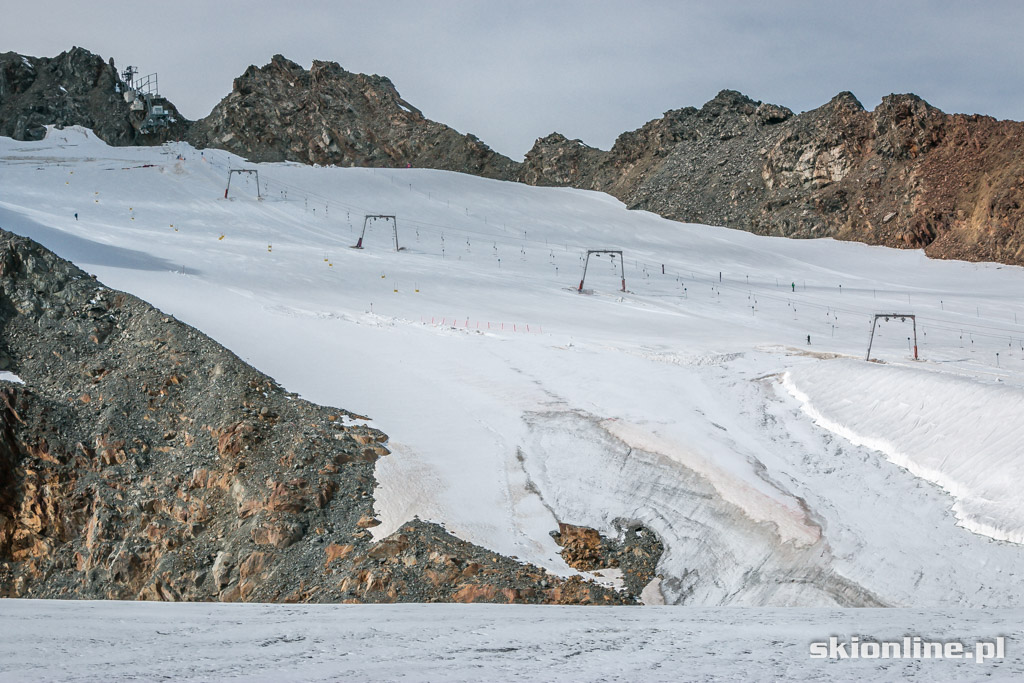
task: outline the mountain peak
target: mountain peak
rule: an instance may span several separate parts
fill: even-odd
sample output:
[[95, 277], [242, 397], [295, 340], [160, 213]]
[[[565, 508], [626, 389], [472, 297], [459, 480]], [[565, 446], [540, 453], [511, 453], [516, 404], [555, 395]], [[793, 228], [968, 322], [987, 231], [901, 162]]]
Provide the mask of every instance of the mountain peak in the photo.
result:
[[437, 168], [506, 179], [516, 176], [516, 163], [491, 150], [472, 135], [463, 135], [442, 124], [426, 119], [419, 110], [404, 100], [387, 77], [349, 72], [334, 61], [314, 61], [308, 70], [278, 54], [264, 67], [251, 66], [235, 81], [232, 93], [216, 106], [210, 115], [192, 125], [188, 140], [197, 146], [219, 147], [256, 161], [295, 161], [320, 165]]
[[827, 105], [835, 109], [841, 108], [856, 111], [865, 111], [865, 109], [860, 101], [856, 98], [852, 92], [848, 91], [843, 91], [835, 95]]
[[701, 110], [703, 112], [717, 114], [729, 112], [735, 112], [747, 114], [752, 114], [761, 103], [750, 98], [735, 90], [727, 89], [723, 89], [711, 100], [704, 104]]
[[161, 98], [160, 103], [169, 114], [162, 122], [168, 123], [166, 127], [148, 129], [146, 107], [132, 106], [134, 100], [125, 98], [126, 88], [111, 59], [107, 61], [87, 49], [76, 46], [52, 58], [31, 58], [12, 52], [0, 55], [0, 134], [22, 140], [37, 140], [45, 136], [48, 124], [59, 127], [79, 125], [92, 129], [98, 137], [113, 145], [142, 145], [155, 144], [183, 135], [188, 123], [170, 103]]

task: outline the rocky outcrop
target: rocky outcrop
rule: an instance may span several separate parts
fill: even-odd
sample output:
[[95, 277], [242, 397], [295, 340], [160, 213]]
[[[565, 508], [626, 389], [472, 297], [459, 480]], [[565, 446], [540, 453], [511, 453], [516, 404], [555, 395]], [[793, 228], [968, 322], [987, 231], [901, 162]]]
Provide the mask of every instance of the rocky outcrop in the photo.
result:
[[519, 180], [528, 184], [544, 186], [572, 186], [590, 189], [599, 183], [593, 175], [601, 166], [608, 153], [586, 145], [580, 140], [569, 140], [558, 132], [536, 140], [533, 148], [527, 154], [520, 172]]
[[169, 102], [161, 101], [169, 110], [170, 125], [158, 131], [143, 133], [141, 129], [146, 115], [145, 111], [133, 111], [123, 95], [124, 85], [111, 59], [106, 63], [98, 56], [82, 48], [76, 47], [53, 58], [26, 57], [12, 52], [0, 54], [0, 135], [20, 140], [37, 140], [45, 137], [45, 125], [55, 125], [59, 127], [78, 125], [92, 129], [99, 138], [112, 145], [146, 145], [157, 144], [183, 135], [188, 123]]
[[655, 533], [638, 524], [621, 525], [617, 523], [620, 533], [617, 539], [606, 538], [593, 528], [559, 522], [559, 530], [551, 532], [551, 536], [562, 548], [561, 555], [568, 565], [580, 571], [598, 571], [604, 569], [621, 569], [623, 584], [632, 595], [640, 595], [648, 584], [657, 577], [656, 568], [664, 549], [663, 545]]
[[820, 108], [800, 114], [726, 90], [702, 107], [674, 110], [636, 130], [620, 136], [610, 151], [595, 150], [556, 134], [538, 140], [526, 158], [519, 178], [536, 185], [564, 185], [610, 192], [632, 208], [648, 210], [676, 220], [734, 227], [761, 234], [794, 237], [831, 237], [896, 247], [922, 248], [932, 257], [1024, 263], [1024, 124], [981, 116], [947, 115], [913, 95], [889, 95], [871, 113], [850, 93], [842, 93]]
[[502, 179], [515, 178], [518, 165], [493, 151], [473, 135], [463, 135], [445, 125], [430, 120], [402, 98], [388, 78], [348, 72], [334, 62], [314, 61], [309, 71], [278, 54], [262, 69], [251, 65], [244, 74], [235, 79], [231, 93], [216, 106], [210, 115], [194, 124], [187, 139], [198, 147], [220, 147], [254, 161], [288, 161], [339, 166], [414, 167], [442, 169]]
[[303, 402], [202, 334], [132, 296], [108, 288], [30, 240], [0, 231], [0, 369], [14, 371], [25, 384], [0, 380], [0, 597], [55, 597], [178, 600], [355, 602], [434, 601], [622, 604], [635, 598], [575, 578], [566, 580], [457, 539], [437, 525], [413, 520], [379, 543], [372, 542], [375, 460], [388, 454], [387, 437], [349, 412]]

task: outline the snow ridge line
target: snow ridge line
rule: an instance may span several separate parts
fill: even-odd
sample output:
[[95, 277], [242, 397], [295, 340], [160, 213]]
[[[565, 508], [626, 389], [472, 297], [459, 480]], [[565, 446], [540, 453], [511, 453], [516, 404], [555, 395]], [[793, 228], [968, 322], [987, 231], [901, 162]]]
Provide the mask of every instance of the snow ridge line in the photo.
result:
[[883, 438], [865, 436], [857, 433], [851, 429], [828, 418], [814, 406], [809, 396], [798, 387], [792, 377], [791, 372], [787, 371], [782, 375], [781, 382], [786, 391], [801, 404], [801, 410], [819, 426], [857, 446], [865, 447], [879, 452], [892, 463], [904, 469], [913, 475], [936, 485], [953, 498], [951, 509], [957, 521], [957, 525], [973, 533], [999, 540], [1024, 545], [1024, 530], [1006, 530], [978, 520], [965, 510], [962, 499], [968, 497], [972, 492], [953, 478], [930, 468], [924, 467]]

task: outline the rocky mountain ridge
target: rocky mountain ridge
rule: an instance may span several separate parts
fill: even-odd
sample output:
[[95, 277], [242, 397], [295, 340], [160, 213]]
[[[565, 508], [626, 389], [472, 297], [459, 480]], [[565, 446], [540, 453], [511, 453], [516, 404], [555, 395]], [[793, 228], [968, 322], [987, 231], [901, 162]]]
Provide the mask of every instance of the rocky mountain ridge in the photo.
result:
[[197, 147], [218, 147], [255, 161], [287, 161], [338, 166], [423, 167], [454, 171], [508, 180], [516, 174], [517, 163], [491, 150], [473, 135], [462, 135], [447, 126], [425, 118], [421, 112], [403, 99], [388, 78], [348, 72], [333, 62], [314, 61], [309, 71], [277, 54], [262, 68], [251, 66], [233, 84], [232, 92], [215, 107], [210, 115], [192, 124], [187, 139]]
[[975, 115], [947, 115], [914, 95], [889, 95], [870, 113], [847, 91], [817, 109], [800, 114], [726, 90], [699, 109], [681, 108], [620, 137], [609, 151], [598, 150], [555, 133], [539, 140], [526, 156], [519, 179], [534, 185], [570, 186], [609, 192], [634, 209], [648, 210], [676, 220], [738, 228], [761, 234], [803, 238], [828, 237], [905, 248], [922, 248], [932, 257], [1024, 264], [1024, 124]]
[[620, 136], [608, 152], [555, 133], [539, 139], [521, 164], [496, 153], [475, 137], [430, 120], [401, 97], [388, 78], [349, 73], [335, 63], [315, 61], [309, 71], [277, 54], [265, 67], [251, 67], [234, 81], [232, 91], [206, 118], [193, 122], [183, 120], [161, 135], [142, 135], [125, 104], [113, 95], [119, 79], [112, 65], [78, 47], [51, 60], [0, 54], [0, 133], [20, 139], [37, 139], [46, 124], [88, 126], [110, 144], [152, 144], [176, 135], [199, 147], [222, 148], [256, 161], [290, 160], [313, 164], [437, 168], [538, 185], [568, 186], [609, 192], [632, 208], [652, 211], [671, 219], [710, 224], [787, 237], [830, 237], [905, 248], [922, 248], [932, 257], [1024, 264], [1024, 161], [1024, 124], [977, 115], [945, 114], [914, 95], [889, 95], [870, 112], [849, 92], [841, 93], [818, 109], [799, 114], [725, 89], [701, 108], [680, 108]]
[[113, 63], [77, 46], [53, 58], [28, 57], [11, 52], [0, 54], [0, 134], [23, 140], [42, 139], [46, 125], [80, 125], [93, 129], [96, 135], [111, 145], [148, 145], [181, 138], [198, 147], [224, 149], [254, 161], [283, 161], [342, 166], [421, 167], [455, 171], [502, 179], [515, 179], [519, 164], [495, 152], [473, 135], [463, 135], [443, 124], [426, 119], [418, 109], [404, 100], [387, 77], [350, 73], [334, 62], [315, 61], [309, 71], [278, 54], [264, 67], [251, 66], [233, 82], [232, 91], [203, 119], [189, 122], [168, 102], [172, 124], [152, 133], [141, 130], [144, 114], [132, 110], [121, 94], [127, 87]]

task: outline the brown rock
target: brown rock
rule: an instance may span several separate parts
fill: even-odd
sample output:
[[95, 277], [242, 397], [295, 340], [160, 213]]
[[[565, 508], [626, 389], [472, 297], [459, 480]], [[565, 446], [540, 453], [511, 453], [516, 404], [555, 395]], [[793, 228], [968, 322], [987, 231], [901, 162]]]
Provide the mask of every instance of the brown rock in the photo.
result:
[[569, 566], [582, 571], [589, 571], [612, 565], [606, 558], [600, 534], [594, 529], [562, 523], [560, 521], [557, 541], [563, 548], [561, 554]]
[[271, 553], [263, 552], [254, 552], [247, 557], [239, 566], [239, 574], [240, 580], [256, 579], [269, 565], [274, 557]]
[[570, 604], [594, 604], [594, 596], [592, 592], [593, 584], [586, 583], [578, 576], [573, 576], [558, 585], [547, 592], [547, 597], [546, 602], [563, 605]]
[[376, 559], [383, 559], [396, 557], [407, 550], [410, 546], [410, 542], [407, 537], [399, 534], [387, 538], [377, 543], [367, 552], [367, 556]]
[[337, 560], [344, 560], [354, 550], [354, 545], [350, 544], [344, 544], [330, 543], [325, 550], [325, 560], [324, 567], [328, 566], [333, 562]]
[[271, 484], [272, 491], [265, 506], [267, 510], [280, 512], [301, 513], [312, 508], [307, 494], [308, 482], [302, 479], [297, 479], [287, 482], [277, 482]]
[[463, 584], [456, 590], [452, 596], [452, 601], [462, 603], [485, 602], [494, 602], [499, 590], [494, 586], [490, 585], [470, 584]]
[[460, 571], [457, 566], [452, 565], [448, 567], [440, 570], [427, 568], [423, 570], [423, 575], [433, 586], [438, 587], [450, 585], [460, 576]]
[[375, 518], [368, 514], [361, 517], [357, 523], [357, 527], [365, 529], [375, 527], [381, 524], [381, 522]]
[[214, 430], [213, 435], [217, 440], [217, 452], [223, 458], [233, 458], [238, 456], [245, 447], [247, 440], [255, 430], [251, 425], [244, 422], [239, 422], [220, 430]]
[[252, 538], [253, 542], [258, 545], [269, 545], [279, 549], [286, 548], [302, 538], [305, 529], [299, 523], [285, 522], [268, 522], [258, 527], [253, 531]]

